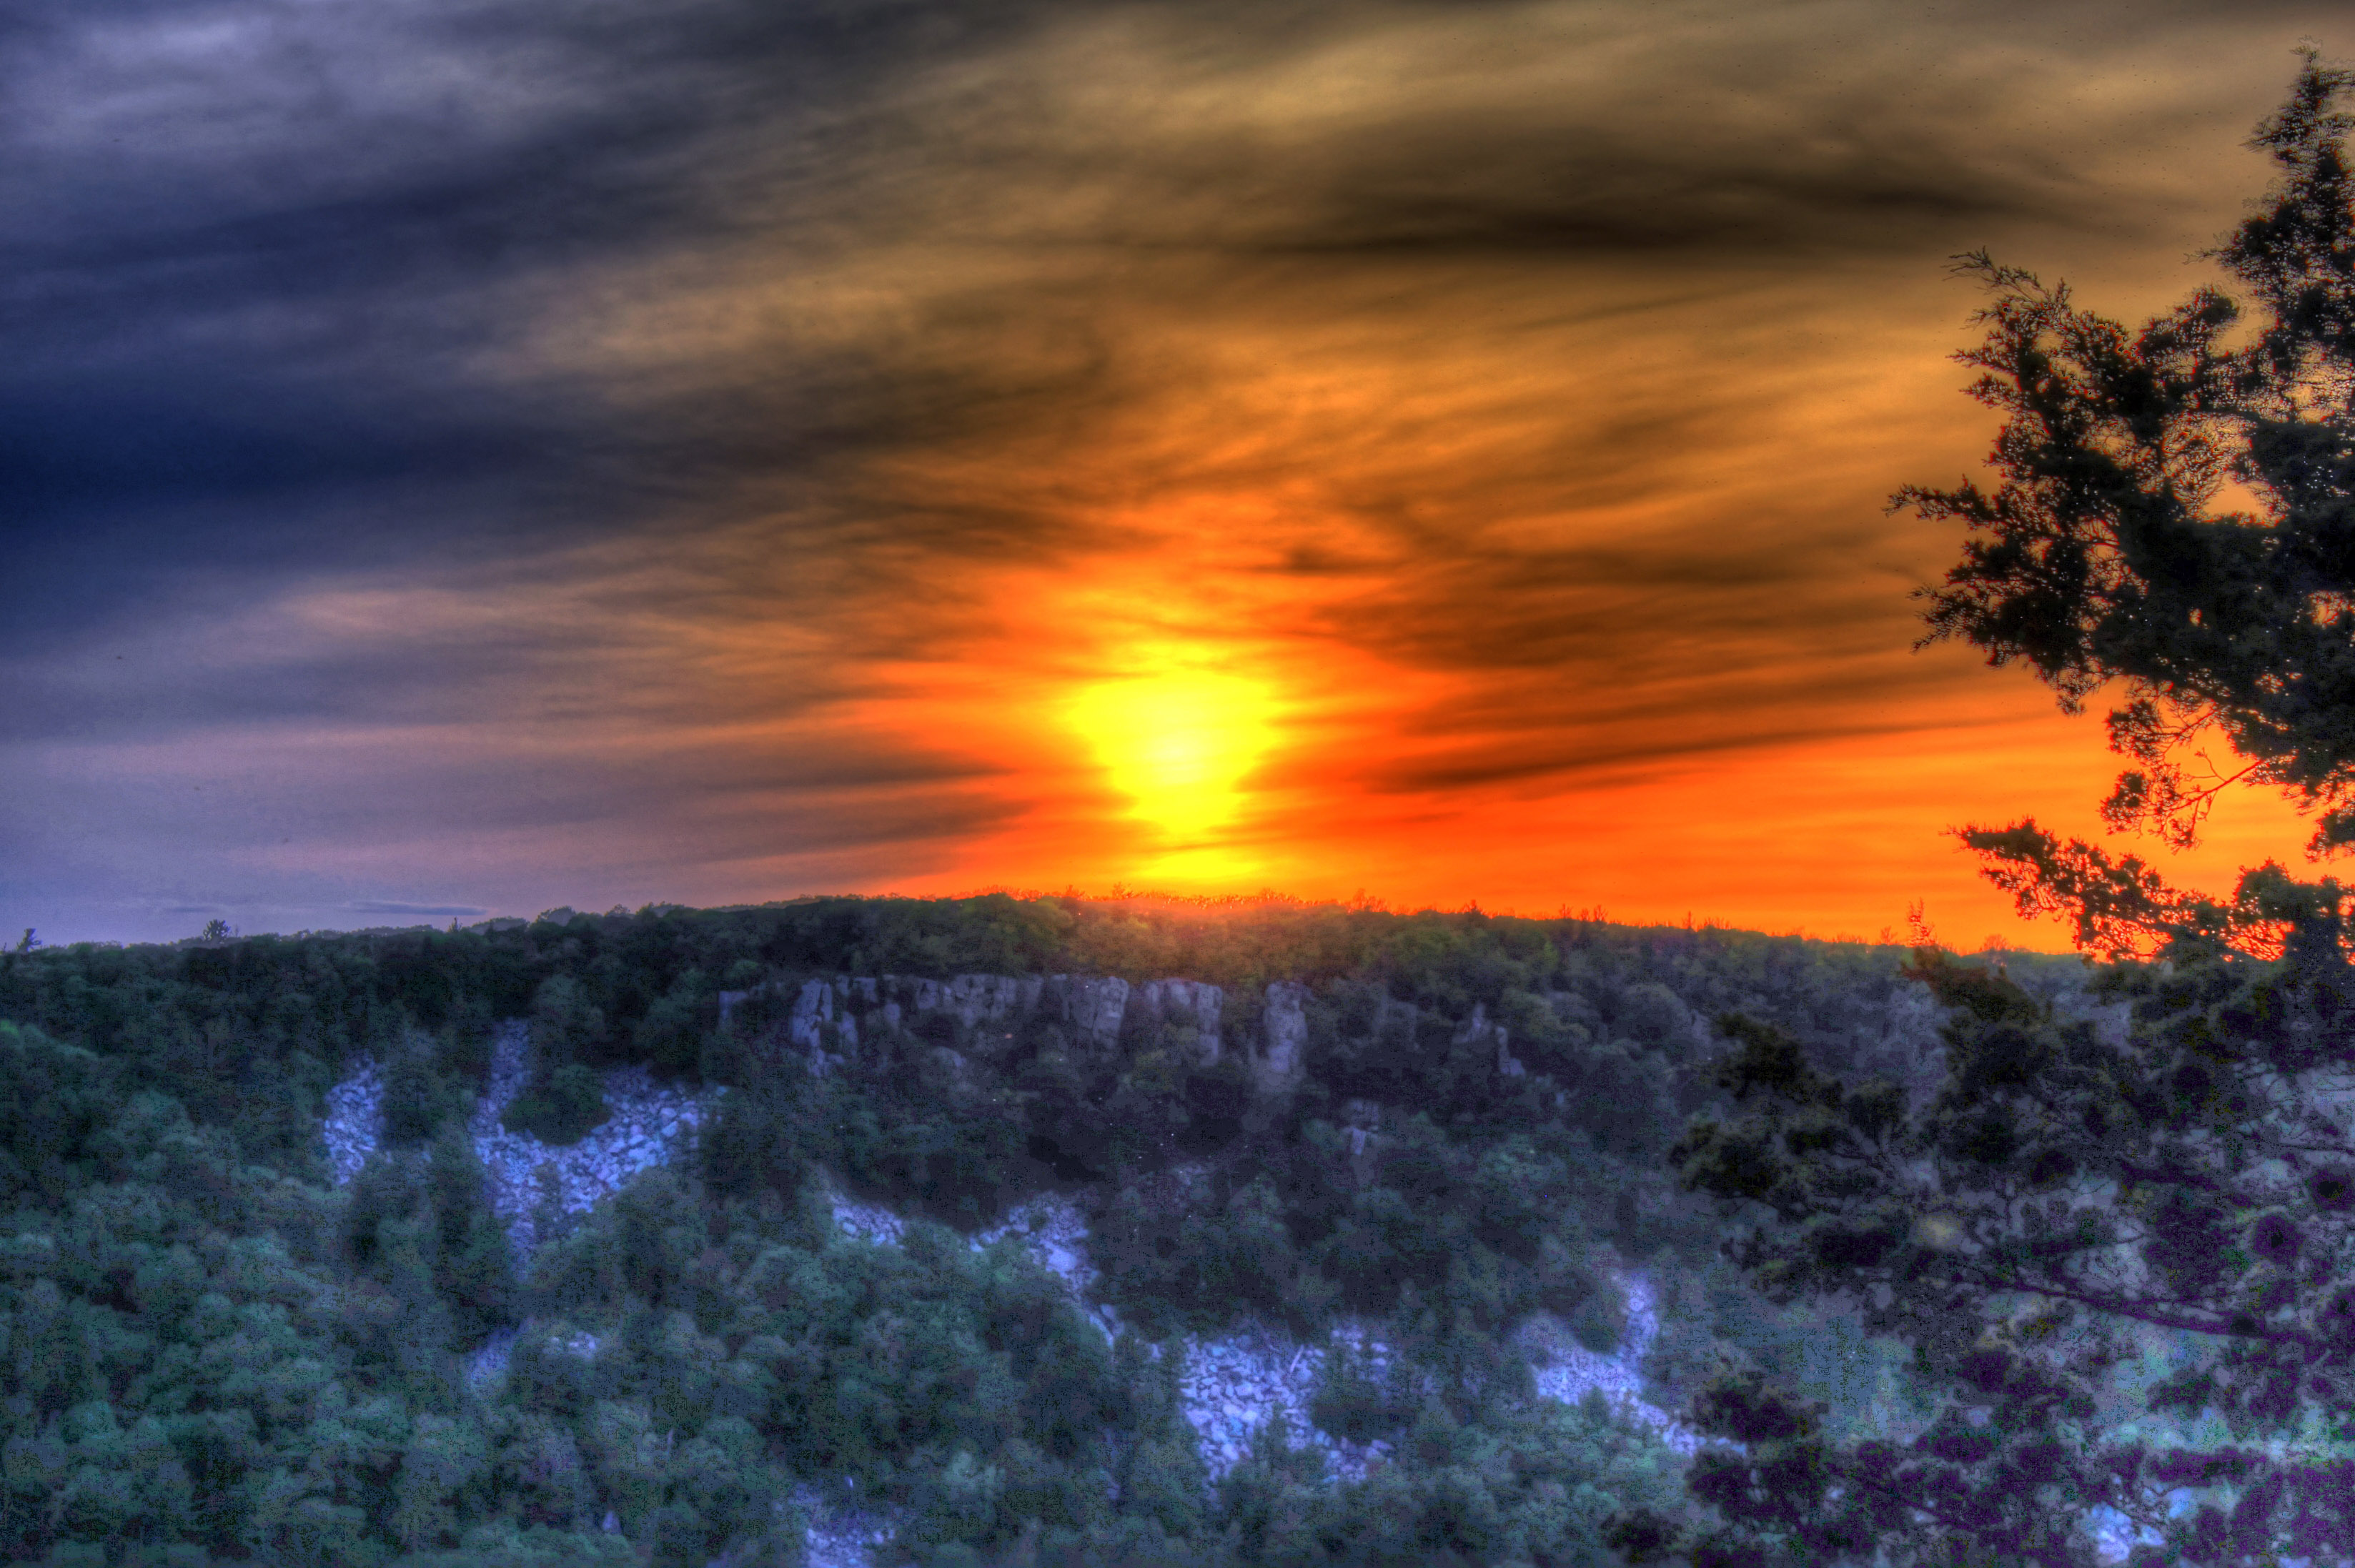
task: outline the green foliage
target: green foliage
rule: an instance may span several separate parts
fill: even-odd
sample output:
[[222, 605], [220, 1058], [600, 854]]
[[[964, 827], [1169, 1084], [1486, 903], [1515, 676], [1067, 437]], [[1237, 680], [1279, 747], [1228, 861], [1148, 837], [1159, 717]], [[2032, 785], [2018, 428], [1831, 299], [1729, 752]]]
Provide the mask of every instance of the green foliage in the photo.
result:
[[1537, 1259], [1548, 1237], [1560, 1235], [1560, 1217], [1570, 1208], [1571, 1184], [1567, 1162], [1560, 1153], [1542, 1152], [1527, 1134], [1512, 1134], [1482, 1153], [1474, 1170], [1468, 1195], [1476, 1239], [1503, 1255], [1526, 1264]]
[[1417, 1370], [1404, 1359], [1380, 1363], [1350, 1339], [1337, 1336], [1329, 1345], [1309, 1407], [1310, 1419], [1322, 1430], [1352, 1442], [1366, 1443], [1394, 1438], [1418, 1413], [1422, 1400]]
[[[1913, 1072], [1891, 952], [1729, 933], [1277, 905], [1235, 911], [996, 897], [976, 901], [819, 900], [760, 909], [575, 918], [514, 930], [249, 939], [218, 947], [30, 949], [0, 955], [0, 997], [38, 1115], [1, 1115], [17, 1211], [0, 1230], [6, 1385], [0, 1389], [0, 1554], [184, 1546], [228, 1562], [266, 1553], [391, 1563], [762, 1561], [799, 1539], [794, 1487], [818, 1479], [912, 1509], [910, 1561], [1443, 1562], [1446, 1552], [1602, 1563], [1595, 1522], [1621, 1501], [1674, 1503], [1674, 1456], [1601, 1419], [1531, 1424], [1528, 1370], [1501, 1340], [1531, 1310], [1597, 1314], [1596, 1343], [1618, 1339], [1595, 1237], [1644, 1232], [1657, 1274], [1705, 1265], [1720, 1239], [1703, 1205], [1676, 1196], [1657, 1160], [1686, 1101], [1722, 1104], [1706, 1041], [1678, 1025], [1746, 1005], [1777, 1019], [1820, 1072], [1869, 1062]], [[975, 1254], [959, 1236], [1042, 1186], [1084, 1181], [1104, 1293], [1146, 1333], [1220, 1332], [1252, 1316], [1316, 1337], [1344, 1311], [1369, 1317], [1401, 1359], [1370, 1391], [1336, 1373], [1319, 1397], [1328, 1418], [1432, 1456], [1359, 1488], [1318, 1490], [1313, 1455], [1264, 1456], [1257, 1479], [1211, 1489], [1177, 1402], [1174, 1355], [1155, 1362], [1133, 1337], [1110, 1348], [1018, 1247]], [[598, 1069], [626, 1060], [729, 1083], [694, 1168], [647, 1176], [543, 1248], [517, 1282], [456, 1113], [480, 1084], [495, 1019], [528, 1017], [539, 1069], [514, 1123], [561, 1139], [587, 1130]], [[936, 1018], [922, 1040], [865, 1015], [857, 1051], [837, 1035], [822, 1077], [779, 1044], [789, 998], [809, 975], [979, 971], [1195, 976], [1231, 987], [1222, 1061], [1177, 1028], [1086, 1051], [1047, 1017], [982, 1041]], [[366, 1055], [385, 1063], [396, 1143], [335, 1192], [317, 1148], [322, 1094]], [[1289, 1100], [1261, 1094], [1243, 1052], [1262, 983], [1311, 981], [1305, 1074]], [[813, 1183], [821, 1172], [921, 1221], [900, 1250], [840, 1239]], [[503, 1382], [470, 1390], [461, 1358], [526, 1318]], [[1506, 1079], [1484, 1023], [1503, 1025], [1526, 1074]], [[1175, 1164], [1201, 1168], [1199, 1199], [1172, 1200]]]
[[39, 1031], [0, 1020], [0, 1080], [8, 1089], [0, 1098], [0, 1201], [60, 1202], [91, 1174], [93, 1146], [114, 1094], [111, 1065], [88, 1051], [51, 1040]]
[[533, 1075], [500, 1116], [502, 1125], [509, 1131], [529, 1134], [551, 1145], [570, 1147], [612, 1118], [601, 1080], [594, 1071], [577, 1062], [559, 1061]]
[[1589, 1350], [1606, 1355], [1614, 1353], [1625, 1336], [1628, 1322], [1627, 1305], [1619, 1286], [1606, 1279], [1594, 1279], [1590, 1289], [1577, 1304], [1568, 1319], [1568, 1326], [1574, 1339]]
[[666, 991], [653, 1001], [633, 1029], [633, 1055], [666, 1077], [697, 1072], [702, 1065], [708, 1013], [716, 1017], [716, 1005], [708, 1005], [709, 987], [701, 971], [690, 970], [674, 979]]
[[494, 1329], [515, 1322], [517, 1290], [507, 1238], [488, 1201], [485, 1174], [470, 1143], [458, 1125], [445, 1123], [431, 1151], [424, 1197], [432, 1216], [432, 1268], [435, 1295], [451, 1307], [455, 1343], [471, 1345]]
[[698, 1144], [704, 1182], [717, 1194], [729, 1199], [749, 1199], [765, 1190], [789, 1201], [813, 1175], [813, 1164], [837, 1151], [824, 1140], [825, 1125], [807, 1114], [812, 1094], [806, 1079], [786, 1085], [772, 1080], [728, 1093], [704, 1124]]
[[1319, 1461], [1288, 1446], [1283, 1432], [1272, 1430], [1220, 1488], [1234, 1562], [1257, 1564], [1543, 1563], [1602, 1568], [1614, 1561], [1602, 1540], [1603, 1520], [1625, 1499], [1641, 1499], [1660, 1509], [1675, 1509], [1676, 1477], [1653, 1443], [1609, 1417], [1550, 1407], [1467, 1426], [1436, 1406], [1426, 1406], [1411, 1425], [1402, 1463], [1380, 1466], [1363, 1481], [1329, 1488], [1315, 1485]]
[[499, 1522], [479, 1526], [468, 1531], [456, 1550], [419, 1552], [399, 1557], [393, 1568], [636, 1568], [640, 1559], [630, 1543], [613, 1535]]
[[1090, 1220], [1091, 1259], [1110, 1282], [1114, 1299], [1131, 1308], [1144, 1331], [1159, 1338], [1182, 1329], [1214, 1330], [1245, 1311], [1274, 1317], [1295, 1316], [1294, 1286], [1300, 1266], [1275, 1186], [1263, 1176], [1213, 1195], [1208, 1203], [1192, 1202], [1159, 1183], [1151, 1191], [1133, 1182], [1105, 1199]]
[[918, 1211], [968, 1230], [993, 1221], [1024, 1184], [1023, 1136], [1011, 1097], [991, 1104], [959, 1104], [944, 1084], [932, 1094], [920, 1096], [890, 1095], [871, 1103], [880, 1115], [848, 1121], [841, 1143], [839, 1167], [856, 1189], [890, 1195]]
[[437, 1389], [447, 1381], [438, 1365], [444, 1353], [472, 1348], [494, 1329], [515, 1323], [517, 1298], [506, 1240], [487, 1203], [483, 1172], [461, 1128], [447, 1123], [421, 1164], [413, 1158], [380, 1154], [363, 1167], [349, 1187], [344, 1219], [344, 1255], [370, 1303], [382, 1302], [387, 1311], [365, 1314], [372, 1328], [355, 1343], [364, 1353], [417, 1370]]
[[573, 975], [559, 972], [543, 982], [535, 993], [530, 1012], [531, 1048], [538, 1061], [558, 1062], [592, 1059], [602, 1054], [607, 1042], [607, 1019], [604, 1012], [596, 1003], [588, 987]]
[[[2248, 1565], [2342, 1558], [2355, 1525], [2344, 1424], [2355, 1296], [2340, 1275], [2351, 1238], [2336, 1093], [2310, 1075], [2343, 1067], [2351, 1017], [2346, 888], [2330, 877], [2302, 882], [2273, 862], [2247, 870], [2230, 900], [2174, 891], [2144, 863], [2021, 823], [1962, 832], [2027, 913], [2070, 917], [2080, 944], [2120, 959], [2096, 976], [2095, 995], [2131, 1008], [2123, 1039], [2062, 1013], [1999, 966], [1970, 969], [1926, 950], [1911, 970], [1949, 1009], [1945, 1080], [1921, 1097], [1892, 1083], [1849, 1083], [1768, 1023], [1727, 1019], [1742, 1047], [1719, 1075], [1744, 1114], [1699, 1118], [1671, 1152], [1687, 1183], [1753, 1223], [1729, 1253], [1772, 1299], [1858, 1303], [1866, 1329], [1912, 1346], [1918, 1420], [1901, 1432], [1859, 1432], [1758, 1365], [1722, 1367], [1692, 1400], [1695, 1423], [1752, 1446], [1697, 1460], [1689, 1485], [1722, 1522], [1682, 1531], [1632, 1512], [1614, 1531], [1633, 1562], [1925, 1563], [2083, 1561], [2087, 1510], [2107, 1506], [2167, 1537], [2135, 1560]], [[1975, 395], [2009, 416], [1993, 454], [2001, 486], [1901, 492], [1900, 501], [1973, 530], [1945, 589], [1930, 592], [1929, 631], [2032, 664], [2069, 709], [2118, 677], [2127, 699], [2109, 716], [2114, 747], [2131, 761], [2104, 815], [2186, 847], [2223, 783], [2197, 780], [2182, 759], [2211, 729], [2232, 742], [2249, 782], [2287, 787], [2321, 816], [2311, 854], [2355, 844], [2355, 732], [2341, 698], [2355, 672], [2347, 630], [2350, 426], [2344, 397], [2313, 395], [2355, 371], [2347, 256], [2355, 224], [2342, 100], [2355, 81], [2309, 52], [2288, 102], [2258, 133], [2283, 179], [2217, 254], [2267, 316], [2246, 335], [2231, 301], [2207, 291], [2134, 335], [1981, 253], [1965, 263], [1994, 291]]]
[[464, 1123], [474, 1099], [470, 1085], [440, 1072], [431, 1041], [419, 1036], [396, 1051], [384, 1072], [381, 1106], [385, 1143], [398, 1147], [414, 1146], [432, 1138], [437, 1129], [449, 1122]]

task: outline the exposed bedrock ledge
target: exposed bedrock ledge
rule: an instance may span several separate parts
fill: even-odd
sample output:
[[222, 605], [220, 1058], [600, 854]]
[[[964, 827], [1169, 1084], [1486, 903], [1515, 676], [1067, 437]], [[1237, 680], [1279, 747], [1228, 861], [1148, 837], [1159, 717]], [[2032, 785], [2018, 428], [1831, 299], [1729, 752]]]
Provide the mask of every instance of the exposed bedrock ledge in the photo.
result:
[[[1305, 1068], [1309, 988], [1296, 982], [1276, 981], [1256, 997], [1232, 997], [1219, 985], [1174, 976], [1134, 986], [1118, 976], [968, 975], [943, 980], [900, 976], [819, 977], [719, 993], [719, 1011], [723, 1024], [754, 1002], [773, 1010], [767, 1036], [780, 1047], [805, 1056], [813, 1072], [822, 1072], [853, 1054], [880, 1029], [897, 1029], [941, 1040], [944, 1025], [960, 1051], [994, 1062], [1013, 1044], [1020, 1026], [1043, 1019], [1062, 1028], [1071, 1047], [1098, 1056], [1152, 1043], [1182, 1052], [1198, 1066], [1209, 1067], [1239, 1051], [1260, 1092], [1281, 1095], [1297, 1084]], [[1518, 1071], [1505, 1048], [1505, 1030], [1481, 1015], [1477, 1024], [1496, 1039], [1499, 1072]], [[1239, 1029], [1238, 1015], [1253, 1020]]]

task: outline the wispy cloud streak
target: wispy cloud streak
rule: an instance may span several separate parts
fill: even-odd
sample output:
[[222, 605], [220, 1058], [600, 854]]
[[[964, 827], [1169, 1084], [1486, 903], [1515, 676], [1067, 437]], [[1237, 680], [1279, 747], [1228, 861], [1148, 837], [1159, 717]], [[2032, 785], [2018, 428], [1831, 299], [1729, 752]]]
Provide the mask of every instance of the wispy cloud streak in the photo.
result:
[[[1247, 674], [1287, 716], [1205, 877], [1265, 873], [1347, 892], [1345, 861], [1380, 862], [1407, 900], [1535, 883], [1525, 855], [1425, 839], [1442, 820], [1616, 865], [1644, 847], [1558, 822], [1546, 805], [1806, 752], [1893, 762], [1907, 737], [2027, 718], [1963, 659], [1913, 657], [1907, 592], [1953, 543], [1880, 512], [1891, 486], [1972, 464], [1986, 437], [1943, 359], [1970, 304], [1940, 273], [1948, 252], [1990, 242], [2158, 305], [2193, 282], [2182, 258], [2230, 222], [2262, 166], [2236, 146], [2328, 15], [2314, 5], [1539, 4], [1120, 5], [878, 0], [790, 8], [741, 0], [156, 5], [36, 0], [0, 24], [0, 763], [18, 783], [0, 816], [0, 903], [69, 933], [166, 935], [200, 907], [293, 925], [379, 914], [1124, 875], [1159, 852], [1061, 712], [1070, 692], [1169, 661]], [[1775, 890], [1799, 920], [1861, 919], [1800, 881]], [[1945, 856], [1929, 795], [1907, 868]]]

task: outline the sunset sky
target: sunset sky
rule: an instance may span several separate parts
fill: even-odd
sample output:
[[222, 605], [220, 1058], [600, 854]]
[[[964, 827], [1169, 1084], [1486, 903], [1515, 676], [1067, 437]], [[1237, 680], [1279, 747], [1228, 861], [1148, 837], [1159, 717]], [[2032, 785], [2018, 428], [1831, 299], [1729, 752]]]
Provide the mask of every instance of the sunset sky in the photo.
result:
[[[1985, 456], [1995, 418], [1961, 394], [1976, 293], [1945, 260], [1983, 245], [2137, 321], [2218, 275], [2200, 259], [2267, 182], [2245, 139], [2287, 89], [2299, 39], [2355, 50], [2342, 7], [2266, 4], [1407, 4], [927, 0], [18, 0], [0, 37], [0, 924], [57, 941], [417, 923], [545, 909], [1066, 886], [1291, 895], [1873, 936], [1918, 900], [1948, 944], [2064, 944], [2060, 928], [2024, 926], [1945, 830], [2023, 816], [2090, 836], [2118, 760], [2029, 676], [1950, 645], [1917, 654], [1914, 589], [1955, 559], [1958, 535], [1883, 507], [1900, 483], [1954, 484]], [[2286, 806], [2245, 800], [2188, 857], [2129, 843], [2195, 885], [2304, 842]]]

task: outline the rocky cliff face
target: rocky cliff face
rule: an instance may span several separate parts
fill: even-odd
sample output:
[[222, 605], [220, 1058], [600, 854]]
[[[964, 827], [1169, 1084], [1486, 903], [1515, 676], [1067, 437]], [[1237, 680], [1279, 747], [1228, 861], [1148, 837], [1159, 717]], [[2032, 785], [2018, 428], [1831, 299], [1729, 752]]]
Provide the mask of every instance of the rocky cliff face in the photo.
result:
[[1221, 1058], [1220, 1022], [1225, 997], [1221, 987], [1182, 978], [1150, 982], [1137, 989], [1128, 1010], [1134, 1029], [1192, 1030], [1191, 1047], [1198, 1063], [1207, 1067]]
[[[786, 1013], [776, 1043], [807, 1057], [813, 1072], [822, 1072], [857, 1051], [860, 1040], [883, 1029], [906, 1030], [947, 1045], [961, 1063], [968, 1052], [991, 1060], [1011, 1045], [1020, 1027], [1042, 1019], [1060, 1027], [1074, 1049], [1105, 1054], [1152, 1040], [1170, 1043], [1207, 1068], [1240, 1050], [1263, 1093], [1280, 1094], [1297, 1083], [1305, 1065], [1309, 988], [1295, 982], [1273, 982], [1260, 999], [1257, 1027], [1238, 1030], [1231, 1021], [1240, 1011], [1222, 987], [1177, 976], [1135, 986], [1115, 977], [968, 974], [943, 980], [891, 975], [823, 978], [719, 994], [722, 1021], [756, 1001]], [[1486, 1024], [1501, 1044], [1502, 1026]]]
[[1267, 988], [1262, 1023], [1260, 1050], [1254, 1063], [1256, 1080], [1263, 1092], [1275, 1093], [1288, 1092], [1300, 1079], [1305, 1064], [1307, 1027], [1305, 1007], [1311, 994], [1304, 984], [1285, 981], [1272, 983]]

